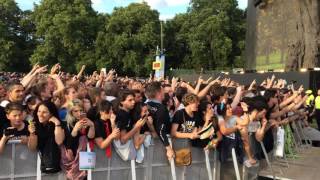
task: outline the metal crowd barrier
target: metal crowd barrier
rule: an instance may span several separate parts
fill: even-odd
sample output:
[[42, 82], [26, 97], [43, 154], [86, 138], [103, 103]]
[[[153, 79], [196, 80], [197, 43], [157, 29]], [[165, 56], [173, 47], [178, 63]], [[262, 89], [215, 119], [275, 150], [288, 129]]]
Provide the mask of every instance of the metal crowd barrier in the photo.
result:
[[[15, 144], [8, 144], [4, 153], [0, 155], [0, 179], [6, 179], [31, 180], [40, 179], [37, 175], [37, 153], [29, 151], [25, 145]], [[172, 179], [170, 166], [166, 157], [166, 151], [162, 144], [158, 139], [154, 139], [153, 144], [149, 148], [145, 148], [145, 156], [142, 164], [135, 163], [136, 165], [136, 179], [141, 180], [167, 180]], [[112, 158], [108, 159], [105, 154], [105, 150], [101, 150], [96, 147], [94, 150], [96, 153], [96, 166], [91, 175], [93, 180], [110, 180], [114, 179], [125, 180], [131, 180], [131, 168], [130, 161], [125, 162], [117, 155], [114, 149], [112, 151]], [[209, 179], [208, 174], [205, 153], [202, 148], [196, 148], [192, 147], [192, 165], [187, 167], [176, 167], [177, 177], [178, 180], [195, 180], [193, 179], [205, 180]], [[210, 162], [210, 166], [212, 174], [212, 179], [214, 180], [218, 179], [220, 171], [218, 165], [217, 154], [213, 155], [215, 151], [210, 151], [208, 155]], [[43, 180], [64, 180], [65, 178], [64, 173], [58, 173], [49, 175], [42, 174], [41, 179]], [[177, 140], [173, 143], [179, 143]]]

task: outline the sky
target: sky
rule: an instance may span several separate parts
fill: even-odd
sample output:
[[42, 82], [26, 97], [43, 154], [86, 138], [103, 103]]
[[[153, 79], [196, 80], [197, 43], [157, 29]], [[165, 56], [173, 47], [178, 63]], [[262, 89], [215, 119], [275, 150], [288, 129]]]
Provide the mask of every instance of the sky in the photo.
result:
[[[152, 9], [157, 9], [160, 13], [160, 19], [163, 20], [169, 19], [174, 17], [176, 15], [174, 14], [182, 13], [186, 12], [190, 0], [144, 0], [146, 2], [150, 5]], [[96, 11], [106, 13], [111, 13], [114, 7], [120, 7], [118, 6], [124, 7], [134, 2], [139, 2], [144, 1], [142, 0], [91, 0], [93, 4], [93, 7]], [[19, 6], [22, 10], [28, 10], [33, 8], [33, 3], [39, 4], [40, 0], [16, 0]], [[244, 10], [247, 6], [247, 1], [249, 0], [238, 0], [239, 7]]]

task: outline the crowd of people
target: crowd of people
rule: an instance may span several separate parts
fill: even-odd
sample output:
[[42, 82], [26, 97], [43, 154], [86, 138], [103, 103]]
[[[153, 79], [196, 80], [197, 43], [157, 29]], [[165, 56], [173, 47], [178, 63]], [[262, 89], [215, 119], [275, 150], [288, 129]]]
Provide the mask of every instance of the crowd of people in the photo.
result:
[[[115, 70], [95, 72], [91, 75], [85, 75], [85, 65], [76, 76], [61, 71], [61, 67], [58, 63], [49, 70], [47, 66], [41, 66], [36, 64], [27, 75], [1, 73], [0, 94], [1, 103], [0, 112], [0, 153], [4, 152], [7, 144], [11, 142], [18, 142], [25, 145], [32, 151], [38, 151], [41, 159], [41, 172], [46, 173], [53, 173], [64, 171], [68, 179], [86, 179], [86, 171], [79, 171], [79, 152], [86, 151], [88, 142], [91, 149], [98, 148], [105, 150], [107, 158], [119, 154], [123, 160], [128, 160], [128, 154], [122, 150], [126, 147], [137, 152], [149, 146], [152, 138], [159, 138], [163, 145], [165, 151], [168, 159], [176, 158], [176, 151], [169, 138], [185, 140], [187, 145], [205, 149], [209, 151], [216, 149], [219, 153], [219, 158], [222, 163], [229, 160], [232, 148], [236, 148], [240, 162], [249, 167], [256, 166], [258, 161], [264, 158], [259, 142], [263, 142], [268, 153], [274, 148], [274, 136], [279, 126], [284, 126], [296, 121], [300, 121], [308, 127], [311, 113], [310, 108], [306, 102], [309, 96], [305, 93], [303, 87], [296, 89], [292, 86], [288, 86], [284, 79], [277, 79], [273, 76], [258, 85], [255, 81], [247, 85], [241, 85], [227, 78], [220, 78], [203, 80], [200, 76], [196, 82], [186, 82], [178, 78], [166, 79], [140, 79], [124, 77], [118, 77]], [[116, 149], [117, 154], [112, 154], [111, 145]], [[137, 155], [137, 162], [144, 161]]]

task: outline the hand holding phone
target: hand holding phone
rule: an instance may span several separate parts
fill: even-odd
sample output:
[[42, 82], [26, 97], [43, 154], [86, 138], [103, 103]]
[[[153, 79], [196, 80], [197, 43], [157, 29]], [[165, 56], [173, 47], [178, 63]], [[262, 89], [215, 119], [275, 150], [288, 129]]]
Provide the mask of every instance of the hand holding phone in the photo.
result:
[[13, 136], [17, 133], [17, 129], [15, 128], [8, 128], [4, 130], [3, 134], [6, 136]]

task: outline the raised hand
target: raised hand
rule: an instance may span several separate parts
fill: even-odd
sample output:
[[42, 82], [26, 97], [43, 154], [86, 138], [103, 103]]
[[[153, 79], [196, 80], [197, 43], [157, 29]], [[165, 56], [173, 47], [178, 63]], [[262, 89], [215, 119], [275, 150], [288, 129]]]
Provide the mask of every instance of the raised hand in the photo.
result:
[[51, 75], [56, 74], [59, 72], [61, 67], [59, 63], [58, 63], [54, 65], [51, 69], [50, 73]]

